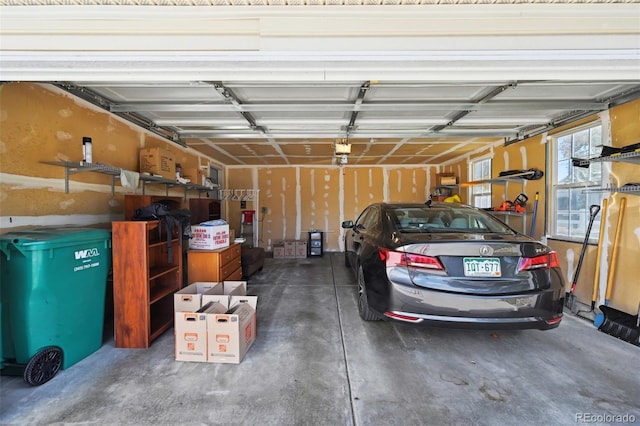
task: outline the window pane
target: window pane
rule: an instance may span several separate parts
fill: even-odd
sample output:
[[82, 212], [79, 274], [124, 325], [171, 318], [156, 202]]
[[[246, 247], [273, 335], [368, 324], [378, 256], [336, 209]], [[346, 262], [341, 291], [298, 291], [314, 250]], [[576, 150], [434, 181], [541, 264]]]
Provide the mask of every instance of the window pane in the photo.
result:
[[589, 169], [589, 181], [594, 182], [600, 182], [602, 179], [602, 164], [600, 163], [591, 163]]
[[559, 183], [570, 183], [571, 179], [571, 164], [570, 160], [564, 160], [558, 162], [557, 181]]
[[590, 151], [590, 132], [588, 129], [575, 133], [573, 139], [573, 156], [579, 158], [588, 158]]
[[590, 129], [590, 157], [599, 156], [602, 150], [601, 143], [602, 137], [601, 139], [602, 126], [598, 126]]
[[[604, 195], [603, 193], [588, 193], [587, 196], [587, 201], [589, 208], [589, 213], [590, 215], [591, 206], [594, 205], [602, 206], [602, 202]], [[590, 238], [597, 239], [599, 238], [600, 225], [600, 221], [602, 216], [602, 211], [600, 210], [596, 217], [592, 226], [591, 235], [590, 233]]]
[[[482, 184], [480, 185], [474, 185], [469, 188], [470, 201], [474, 206], [482, 208], [490, 207], [491, 203], [491, 184]], [[477, 181], [489, 179], [491, 178], [491, 159], [485, 159], [476, 161], [470, 163], [470, 175], [472, 176], [472, 180]]]
[[570, 189], [571, 199], [571, 203], [570, 207], [571, 211], [584, 209], [586, 205], [586, 195], [582, 189]]
[[477, 163], [472, 166], [473, 172], [473, 178], [471, 178], [475, 181], [483, 179], [482, 178], [482, 169], [481, 167], [477, 167]]
[[[588, 180], [590, 169], [577, 167], [573, 167], [573, 177], [572, 181], [575, 183], [580, 183], [587, 182]], [[587, 157], [582, 157], [585, 158]]]
[[557, 143], [557, 160], [569, 159], [571, 156], [572, 148], [571, 143], [572, 137], [569, 135], [558, 138]]
[[556, 207], [555, 225], [555, 234], [559, 235], [568, 236], [569, 228], [569, 190], [559, 189], [556, 193], [554, 203]]

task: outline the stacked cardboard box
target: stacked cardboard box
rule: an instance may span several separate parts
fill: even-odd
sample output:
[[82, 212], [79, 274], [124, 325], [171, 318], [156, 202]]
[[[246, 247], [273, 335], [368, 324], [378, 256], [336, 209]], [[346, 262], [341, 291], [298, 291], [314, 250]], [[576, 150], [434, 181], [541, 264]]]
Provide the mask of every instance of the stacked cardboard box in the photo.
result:
[[295, 241], [295, 257], [298, 258], [306, 258], [307, 256], [307, 241], [302, 240], [299, 240]]
[[182, 168], [182, 177], [189, 179], [191, 183], [204, 186], [206, 179], [206, 175], [200, 169], [193, 167], [189, 167], [185, 168]]
[[273, 258], [307, 258], [307, 241], [303, 240], [287, 240], [274, 244], [273, 249]]
[[285, 241], [284, 244], [284, 257], [287, 258], [295, 258], [296, 256], [296, 246], [295, 241]]
[[146, 149], [141, 149], [139, 153], [139, 171], [142, 173], [147, 173], [153, 175], [160, 176], [166, 179], [175, 180], [176, 176], [175, 158], [170, 151], [159, 148], [150, 148]]
[[196, 282], [176, 293], [174, 297], [175, 315], [175, 355], [177, 361], [185, 361], [239, 364], [255, 340], [256, 336], [256, 318], [257, 296], [246, 296], [246, 281], [226, 281], [222, 283], [214, 283]]
[[284, 242], [280, 242], [282, 243], [278, 243], [274, 244], [273, 249], [273, 257], [276, 258], [283, 258], [285, 257], [285, 253]]

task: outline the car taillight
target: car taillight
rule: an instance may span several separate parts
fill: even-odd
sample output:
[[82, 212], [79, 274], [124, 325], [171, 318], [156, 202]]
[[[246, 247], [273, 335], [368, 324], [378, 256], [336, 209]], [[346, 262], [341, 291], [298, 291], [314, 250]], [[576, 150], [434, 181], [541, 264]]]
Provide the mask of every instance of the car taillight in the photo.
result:
[[427, 256], [418, 254], [395, 251], [384, 248], [379, 248], [379, 256], [382, 261], [384, 261], [387, 267], [394, 266], [401, 266], [422, 268], [427, 269], [444, 271], [444, 267], [436, 257]]
[[518, 272], [529, 270], [547, 269], [559, 267], [559, 262], [557, 257], [557, 253], [552, 251], [546, 254], [529, 258], [521, 258], [518, 265]]

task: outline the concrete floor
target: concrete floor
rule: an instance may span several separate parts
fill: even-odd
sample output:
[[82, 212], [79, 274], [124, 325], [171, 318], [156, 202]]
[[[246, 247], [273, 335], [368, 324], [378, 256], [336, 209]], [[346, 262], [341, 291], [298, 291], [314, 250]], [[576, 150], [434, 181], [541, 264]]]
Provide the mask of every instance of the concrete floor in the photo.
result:
[[115, 349], [109, 334], [102, 348], [40, 387], [28, 387], [21, 378], [1, 377], [0, 424], [15, 425], [87, 424], [104, 425], [529, 425], [572, 425], [588, 419], [594, 424], [624, 423], [625, 418], [640, 425], [640, 348], [597, 331], [590, 322], [567, 315], [558, 329], [547, 331], [477, 331], [425, 328], [387, 322], [364, 323], [357, 315], [354, 282], [340, 254], [325, 254], [324, 258], [294, 259], [267, 259], [264, 270], [249, 279], [249, 293], [258, 295], [258, 339], [240, 365], [175, 362], [173, 332], [169, 330], [145, 350]]

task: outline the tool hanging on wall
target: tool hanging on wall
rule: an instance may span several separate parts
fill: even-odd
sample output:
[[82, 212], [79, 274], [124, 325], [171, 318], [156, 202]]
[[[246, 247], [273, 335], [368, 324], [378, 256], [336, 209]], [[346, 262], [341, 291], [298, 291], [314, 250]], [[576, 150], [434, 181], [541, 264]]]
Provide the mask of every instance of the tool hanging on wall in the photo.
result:
[[625, 312], [610, 307], [609, 304], [613, 291], [613, 286], [616, 269], [616, 264], [618, 253], [619, 241], [626, 205], [626, 198], [622, 197], [620, 201], [620, 211], [613, 243], [613, 247], [607, 280], [607, 287], [604, 305], [599, 306], [601, 313], [597, 314], [594, 323], [598, 330], [633, 344], [640, 346], [640, 306], [638, 314], [634, 316]]
[[535, 222], [536, 222], [537, 212], [539, 200], [539, 192], [536, 192], [535, 194], [533, 212], [531, 222], [529, 237], [533, 237], [534, 236]]
[[573, 277], [570, 291], [566, 295], [565, 302], [565, 306], [574, 311], [575, 303], [575, 293], [578, 279], [584, 258], [592, 226], [596, 216], [600, 210], [600, 206], [596, 205], [590, 205], [590, 214], [589, 221], [585, 235], [576, 269]]

